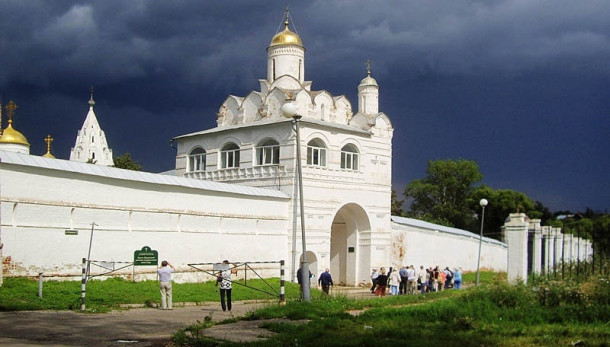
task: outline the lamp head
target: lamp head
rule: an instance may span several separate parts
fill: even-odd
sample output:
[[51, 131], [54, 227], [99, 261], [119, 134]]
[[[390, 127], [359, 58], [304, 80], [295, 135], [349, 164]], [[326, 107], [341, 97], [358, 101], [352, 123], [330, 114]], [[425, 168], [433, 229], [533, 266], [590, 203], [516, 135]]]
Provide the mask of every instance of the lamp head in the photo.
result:
[[479, 200], [481, 201], [479, 202], [481, 207], [486, 207], [488, 204], [488, 200], [483, 198], [484, 199]]
[[284, 117], [289, 118], [294, 118], [296, 115], [296, 106], [291, 102], [286, 102], [281, 106], [281, 110]]

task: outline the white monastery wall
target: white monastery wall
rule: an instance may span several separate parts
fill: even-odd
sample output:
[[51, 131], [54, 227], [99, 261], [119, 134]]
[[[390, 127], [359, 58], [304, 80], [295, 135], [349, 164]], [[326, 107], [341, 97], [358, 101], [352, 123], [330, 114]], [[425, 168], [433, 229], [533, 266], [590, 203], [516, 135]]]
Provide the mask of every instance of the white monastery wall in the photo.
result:
[[[135, 251], [147, 246], [159, 252], [159, 261], [166, 258], [181, 271], [190, 271], [189, 263], [218, 262], [227, 259], [234, 261], [264, 261], [285, 259], [288, 252], [286, 245], [288, 222], [287, 216], [288, 196], [280, 192], [248, 187], [244, 187], [109, 168], [104, 168], [104, 174], [110, 172], [121, 179], [74, 171], [58, 170], [38, 165], [53, 165], [66, 161], [29, 156], [15, 159], [36, 159], [36, 165], [7, 163], [7, 153], [0, 152], [2, 159], [0, 166], [1, 194], [1, 228], [6, 275], [32, 276], [44, 271], [45, 275], [80, 275], [81, 259], [87, 256], [92, 222], [96, 222], [90, 259], [104, 261], [131, 262]], [[92, 164], [72, 163], [79, 170], [99, 170]], [[194, 181], [196, 187], [168, 183], [176, 179], [180, 182]], [[78, 235], [66, 235], [64, 230], [78, 230]], [[138, 270], [151, 271], [155, 269], [142, 269]]]
[[[427, 267], [434, 266], [454, 268], [460, 267], [465, 271], [476, 271], [479, 242], [479, 235], [466, 231], [425, 222], [415, 219], [392, 216], [392, 262], [391, 266], [398, 267], [405, 265], [414, 265], [418, 270], [420, 265]], [[481, 253], [481, 269], [497, 271], [507, 271], [507, 245], [494, 239], [483, 237]]]

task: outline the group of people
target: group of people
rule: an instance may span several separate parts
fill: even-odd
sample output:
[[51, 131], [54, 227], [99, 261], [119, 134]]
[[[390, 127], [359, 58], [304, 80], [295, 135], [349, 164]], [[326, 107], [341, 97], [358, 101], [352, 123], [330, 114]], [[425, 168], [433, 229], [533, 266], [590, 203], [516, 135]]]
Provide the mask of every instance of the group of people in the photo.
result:
[[[167, 261], [163, 259], [161, 266], [157, 271], [159, 276], [161, 300], [161, 309], [166, 310], [173, 310], [172, 288], [171, 275], [175, 268]], [[220, 287], [220, 296], [221, 306], [223, 311], [231, 311], [232, 306], [231, 301], [232, 282], [231, 279], [232, 269], [229, 268], [229, 261], [224, 259], [223, 264], [225, 264], [226, 269], [219, 271], [216, 275], [217, 277], [215, 285]]]
[[[168, 310], [173, 310], [172, 287], [172, 280], [171, 276], [175, 268], [167, 261], [163, 259], [161, 266], [157, 271], [159, 276], [161, 300], [161, 309]], [[232, 286], [231, 275], [236, 269], [231, 269], [227, 266], [224, 266], [228, 268], [220, 271], [216, 275], [217, 277], [215, 285], [220, 287], [220, 298], [221, 306], [223, 311], [231, 311], [232, 305], [231, 298]], [[318, 277], [318, 284], [325, 294], [329, 294], [330, 286], [334, 285], [329, 269], [328, 268]], [[301, 283], [301, 269], [298, 269], [297, 276], [300, 285]], [[229, 265], [229, 260], [224, 260], [222, 264]], [[310, 279], [312, 276], [311, 272], [309, 272]]]
[[462, 284], [462, 272], [461, 268], [456, 268], [452, 270], [447, 267], [443, 270], [438, 266], [426, 268], [422, 265], [418, 270], [413, 265], [408, 266], [404, 266], [397, 270], [390, 267], [387, 273], [384, 267], [378, 269], [373, 269], [371, 275], [372, 286], [370, 290], [377, 296], [385, 296], [389, 287], [390, 295], [414, 294], [418, 292], [424, 293], [440, 291], [451, 288], [460, 289]]

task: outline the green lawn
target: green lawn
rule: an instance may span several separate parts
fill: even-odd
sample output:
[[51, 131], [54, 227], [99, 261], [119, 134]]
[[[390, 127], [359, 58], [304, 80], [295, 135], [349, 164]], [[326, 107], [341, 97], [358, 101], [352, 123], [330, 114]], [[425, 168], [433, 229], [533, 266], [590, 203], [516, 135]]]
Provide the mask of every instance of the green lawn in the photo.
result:
[[[38, 281], [24, 278], [4, 278], [4, 284], [0, 288], [0, 311], [29, 310], [51, 309], [56, 310], [80, 309], [81, 301], [81, 283], [77, 281], [48, 281], [43, 283], [43, 297], [38, 299]], [[132, 282], [119, 278], [104, 280], [90, 280], [87, 284], [86, 301], [87, 311], [94, 312], [103, 312], [118, 308], [123, 304], [142, 304], [152, 306], [160, 302], [159, 285], [157, 281]], [[239, 285], [244, 281], [234, 281], [233, 300], [275, 300], [279, 299], [280, 282], [278, 278], [268, 279], [266, 283], [258, 279], [247, 280], [247, 285], [260, 290], [256, 290]], [[218, 300], [218, 288], [214, 286], [214, 281], [203, 283], [173, 283], [173, 301], [177, 303], [182, 302], [214, 302]], [[286, 283], [286, 295], [288, 299], [298, 297], [299, 293], [298, 285], [291, 283]]]
[[[299, 325], [284, 323], [265, 323], [265, 327], [279, 334], [262, 343], [258, 342], [251, 345], [316, 346], [402, 345], [491, 346], [556, 346], [576, 344], [598, 346], [610, 346], [610, 292], [607, 278], [578, 282], [547, 282], [536, 287], [523, 285], [508, 285], [500, 274], [495, 281], [460, 291], [452, 290], [424, 295], [387, 297], [361, 300], [354, 300], [339, 296], [315, 299], [308, 303], [295, 300], [289, 301], [287, 305], [266, 307], [249, 314], [245, 319], [256, 320], [281, 317], [293, 320], [308, 319], [308, 323]], [[217, 341], [208, 340], [199, 334], [202, 329], [215, 323], [205, 322], [178, 332], [174, 335], [174, 342], [179, 345], [197, 346], [218, 345]], [[356, 311], [360, 314], [350, 314]]]

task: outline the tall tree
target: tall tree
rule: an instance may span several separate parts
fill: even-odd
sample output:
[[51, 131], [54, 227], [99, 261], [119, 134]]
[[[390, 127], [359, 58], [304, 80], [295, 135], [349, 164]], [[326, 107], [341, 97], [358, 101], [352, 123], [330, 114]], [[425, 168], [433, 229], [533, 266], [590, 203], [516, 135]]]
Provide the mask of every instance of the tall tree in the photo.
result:
[[484, 235], [493, 238], [501, 240], [501, 229], [510, 213], [523, 212], [531, 219], [537, 219], [542, 217], [543, 213], [537, 210], [537, 204], [523, 193], [507, 189], [503, 190], [495, 190], [487, 186], [483, 185], [473, 190], [472, 196], [469, 200], [469, 204], [473, 210], [477, 212], [477, 224], [470, 228], [471, 231], [479, 231], [482, 209], [479, 204], [479, 201], [484, 198], [489, 202], [485, 209], [484, 227], [483, 229]]
[[114, 167], [119, 168], [136, 171], [141, 171], [142, 168], [140, 164], [132, 159], [130, 153], [125, 153], [121, 155], [113, 158], [114, 163]]
[[471, 195], [474, 185], [483, 178], [475, 161], [460, 159], [458, 160], [437, 160], [428, 162], [427, 177], [410, 182], [405, 189], [404, 196], [412, 199], [408, 215], [436, 223], [467, 229], [473, 225], [473, 209], [469, 206], [468, 199]]

